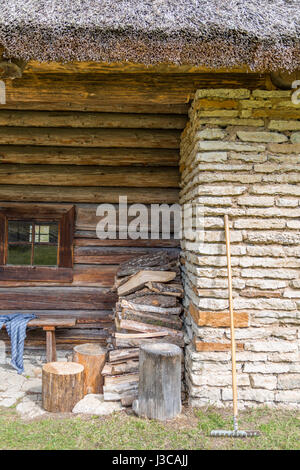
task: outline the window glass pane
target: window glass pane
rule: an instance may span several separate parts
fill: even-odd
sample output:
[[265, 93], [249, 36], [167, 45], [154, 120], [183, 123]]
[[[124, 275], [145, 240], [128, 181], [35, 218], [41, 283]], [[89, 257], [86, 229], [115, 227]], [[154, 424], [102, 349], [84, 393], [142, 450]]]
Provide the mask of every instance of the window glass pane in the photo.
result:
[[30, 265], [31, 263], [31, 245], [25, 245], [17, 244], [15, 245], [8, 245], [8, 251], [7, 264], [10, 265]]
[[58, 239], [58, 224], [56, 223], [53, 223], [49, 224], [35, 224], [35, 242], [38, 243], [57, 243]]
[[32, 224], [31, 222], [21, 221], [8, 221], [8, 242], [31, 242], [32, 238]]
[[57, 246], [35, 244], [34, 249], [34, 259], [33, 263], [34, 265], [55, 266], [57, 265]]

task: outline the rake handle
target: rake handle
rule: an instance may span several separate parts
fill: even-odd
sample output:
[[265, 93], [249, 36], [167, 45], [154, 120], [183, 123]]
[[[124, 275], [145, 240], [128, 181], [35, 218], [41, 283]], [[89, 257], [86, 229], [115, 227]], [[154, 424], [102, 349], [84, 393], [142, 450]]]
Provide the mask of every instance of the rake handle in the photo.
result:
[[231, 343], [232, 372], [232, 380], [233, 402], [233, 412], [234, 418], [237, 418], [238, 411], [237, 406], [237, 388], [236, 365], [236, 347], [235, 338], [234, 317], [233, 306], [232, 283], [231, 256], [230, 243], [230, 239], [229, 220], [227, 215], [225, 215], [224, 218], [225, 233], [226, 245], [227, 263], [228, 285], [228, 292], [230, 316]]

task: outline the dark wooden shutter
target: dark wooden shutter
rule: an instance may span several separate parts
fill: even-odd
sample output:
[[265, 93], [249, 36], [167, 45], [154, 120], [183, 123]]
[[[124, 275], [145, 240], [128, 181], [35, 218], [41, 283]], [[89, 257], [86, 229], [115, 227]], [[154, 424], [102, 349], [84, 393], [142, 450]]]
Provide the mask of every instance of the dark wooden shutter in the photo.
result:
[[72, 268], [73, 266], [73, 246], [74, 228], [75, 214], [75, 210], [74, 205], [68, 212], [64, 213], [60, 221], [60, 229], [59, 252], [59, 267]]

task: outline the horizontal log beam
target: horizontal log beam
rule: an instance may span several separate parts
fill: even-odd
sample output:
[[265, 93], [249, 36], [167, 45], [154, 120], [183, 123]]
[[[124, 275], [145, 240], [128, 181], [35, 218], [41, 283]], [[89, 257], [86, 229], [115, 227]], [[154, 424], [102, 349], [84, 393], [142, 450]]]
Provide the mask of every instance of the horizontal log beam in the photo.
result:
[[[61, 202], [93, 203], [97, 204], [104, 203], [118, 203], [120, 195], [128, 197], [128, 203], [135, 203], [137, 202], [147, 204], [164, 202], [169, 204], [178, 203], [179, 191], [177, 188], [165, 188], [163, 190], [156, 188], [148, 188], [146, 192], [144, 188], [131, 188], [125, 187], [121, 189], [117, 187], [80, 187], [42, 186], [28, 185], [24, 186], [24, 181], [23, 184], [14, 185], [0, 184], [0, 201], [31, 202]], [[95, 232], [90, 236], [95, 237]]]
[[140, 187], [144, 188], [149, 187], [164, 188], [168, 187], [175, 188], [179, 187], [179, 172], [177, 168], [161, 167], [162, 168], [150, 167], [117, 167], [119, 168], [107, 167], [83, 166], [82, 167], [70, 166], [42, 165], [8, 165], [0, 165], [0, 184], [25, 185], [60, 186], [99, 186]]
[[155, 166], [178, 166], [179, 162], [179, 149], [173, 149], [113, 148], [107, 148], [59, 147], [36, 147], [30, 146], [0, 145], [0, 162], [14, 164], [41, 164], [72, 165], [126, 166], [132, 165]]
[[180, 246], [180, 240], [155, 240], [147, 239], [130, 240], [132, 239], [124, 240], [118, 240], [120, 239], [112, 240], [102, 240], [97, 238], [92, 238], [96, 234], [93, 232], [91, 232], [91, 238], [75, 238], [75, 245], [79, 247], [87, 247], [91, 246], [95, 247], [99, 246], [100, 247], [144, 247], [148, 248], [151, 247], [166, 248], [170, 247], [179, 248]]
[[180, 142], [180, 131], [167, 129], [166, 130], [148, 129], [98, 129], [94, 128], [86, 129], [81, 128], [73, 129], [60, 128], [10, 127], [2, 127], [0, 130], [0, 145], [12, 145], [16, 144], [21, 145], [56, 146], [77, 147], [114, 147], [163, 148], [178, 149]]
[[22, 288], [0, 289], [0, 298], [1, 310], [54, 310], [99, 310], [103, 309], [107, 310], [113, 307], [115, 300], [115, 296], [106, 289], [92, 288], [85, 289], [83, 288], [36, 288]]
[[189, 74], [196, 73], [206, 72], [217, 73], [224, 73], [228, 72], [235, 73], [253, 73], [245, 64], [238, 67], [213, 69], [205, 66], [183, 65], [163, 64], [147, 65], [128, 62], [120, 63], [76, 62], [76, 61], [68, 63], [50, 62], [45, 62], [31, 61], [27, 64], [26, 71], [28, 73], [72, 73], [93, 73], [97, 72], [104, 73], [145, 73], [149, 74], [154, 73], [191, 73]]
[[[265, 74], [249, 73], [220, 73], [170, 74], [160, 73], [152, 74], [140, 73], [136, 74], [124, 73], [77, 73], [72, 74], [34, 73], [30, 74], [25, 72], [22, 78], [12, 83], [7, 83], [7, 105], [2, 105], [2, 109], [11, 109], [12, 106], [20, 110], [26, 104], [28, 109], [54, 109], [96, 111], [111, 110], [115, 112], [122, 105], [126, 105], [139, 112], [144, 112], [139, 105], [159, 105], [160, 109], [167, 105], [186, 105], [193, 97], [196, 90], [203, 88], [243, 88], [254, 89], [266, 87], [266, 78]], [[154, 114], [157, 110], [147, 111]]]
[[119, 265], [75, 265], [74, 269], [73, 280], [73, 286], [85, 286], [106, 287], [110, 288], [113, 286], [114, 280]]
[[[78, 204], [76, 207], [76, 230], [85, 231], [95, 231], [98, 223], [101, 219], [101, 217], [97, 215], [97, 205], [85, 205]], [[152, 215], [151, 206], [147, 204], [148, 215], [149, 215], [148, 219], [140, 223], [139, 227], [139, 231], [146, 231], [149, 235], [149, 240], [151, 237], [150, 231], [151, 231], [150, 219]], [[120, 230], [127, 230], [127, 224], [119, 224], [120, 211], [118, 206], [114, 204], [114, 208], [116, 213], [116, 224], [113, 226], [111, 226], [111, 230], [116, 230], [117, 232]], [[152, 227], [154, 233], [158, 234], [162, 234], [164, 228], [167, 232], [167, 227], [163, 226], [162, 221], [158, 222], [156, 227]], [[170, 212], [170, 234], [174, 232], [174, 214]], [[127, 216], [128, 224], [136, 218], [137, 215]], [[163, 193], [160, 201], [164, 200]]]
[[36, 111], [0, 110], [0, 126], [19, 127], [50, 127], [79, 128], [99, 128], [156, 129], [183, 129], [187, 121], [187, 116], [179, 115], [166, 114], [162, 115], [156, 114], [138, 114], [116, 113], [65, 112]]
[[[111, 310], [92, 310], [88, 311], [84, 310], [72, 310], [65, 309], [61, 310], [39, 310], [37, 316], [39, 318], [58, 318], [60, 319], [72, 317], [72, 318], [76, 318], [76, 325], [80, 325], [80, 328], [84, 328], [85, 323], [86, 324], [101, 323], [105, 326], [107, 323], [111, 323], [113, 320], [113, 314]], [[13, 314], [18, 313], [18, 310], [0, 310], [1, 314]], [[26, 314], [30, 315], [32, 314], [36, 314], [36, 310], [22, 310], [22, 314]]]
[[[82, 264], [107, 264], [111, 265], [125, 262], [139, 256], [152, 254], [158, 251], [161, 252], [161, 248], [149, 248], [111, 247], [100, 247], [90, 246], [88, 247], [76, 246], [74, 251], [74, 255], [75, 263]], [[175, 251], [170, 249], [167, 253]], [[175, 249], [176, 254], [178, 249]]]

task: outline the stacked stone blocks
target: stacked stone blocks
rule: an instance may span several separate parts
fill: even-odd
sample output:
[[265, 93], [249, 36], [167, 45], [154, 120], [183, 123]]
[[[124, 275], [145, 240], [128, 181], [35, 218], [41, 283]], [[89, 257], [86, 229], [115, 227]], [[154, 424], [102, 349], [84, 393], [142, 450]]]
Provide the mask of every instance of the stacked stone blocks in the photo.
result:
[[[293, 105], [290, 91], [211, 89], [197, 92], [189, 114], [189, 121], [182, 135], [181, 148], [181, 204], [200, 204], [204, 214], [204, 242], [199, 242], [192, 230], [186, 232], [182, 241], [182, 261], [185, 290], [186, 327], [188, 346], [186, 350], [186, 376], [191, 405], [198, 406], [213, 404], [221, 407], [231, 403], [230, 342], [227, 281], [227, 264], [224, 231], [224, 215], [228, 214], [230, 220], [234, 302], [236, 330], [239, 397], [241, 406], [253, 406], [263, 404], [281, 407], [300, 408], [300, 156], [300, 105]], [[191, 222], [191, 229], [196, 227], [195, 217]]]

